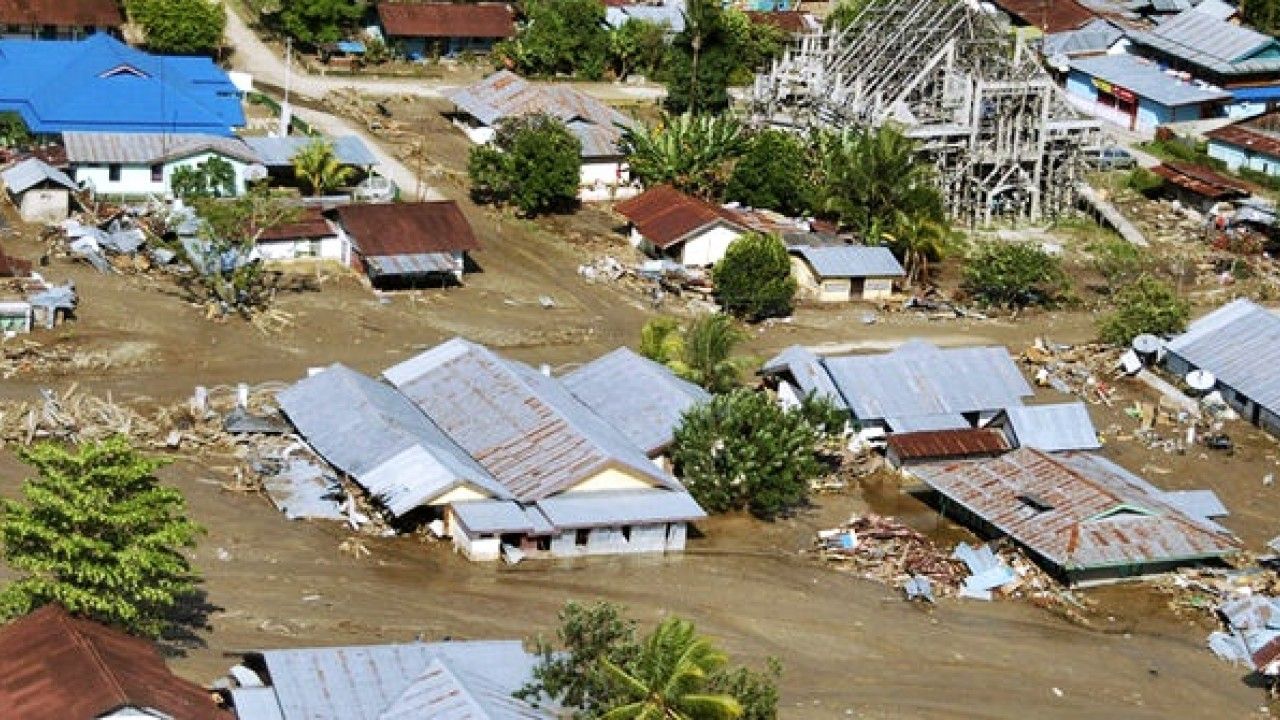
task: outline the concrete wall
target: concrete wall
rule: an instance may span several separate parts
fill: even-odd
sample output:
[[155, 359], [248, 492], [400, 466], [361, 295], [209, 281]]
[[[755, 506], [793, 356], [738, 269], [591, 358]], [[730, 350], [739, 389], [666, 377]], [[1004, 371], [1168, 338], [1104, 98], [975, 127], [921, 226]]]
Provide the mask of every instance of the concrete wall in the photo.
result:
[[347, 265], [350, 261], [351, 248], [349, 242], [339, 236], [312, 240], [301, 240], [259, 241], [256, 246], [258, 253], [264, 260], [285, 262], [300, 259], [314, 259], [331, 260]]
[[624, 527], [596, 528], [585, 531], [585, 544], [580, 543], [581, 538], [578, 530], [567, 530], [552, 538], [550, 554], [559, 558], [597, 555], [650, 554], [669, 552], [683, 552], [688, 532], [685, 523], [638, 525]]
[[696, 267], [705, 267], [714, 265], [722, 259], [728, 247], [742, 235], [739, 231], [722, 225], [716, 225], [710, 229], [685, 241], [679, 251], [678, 261], [687, 266]]
[[861, 297], [865, 300], [876, 300], [889, 298], [893, 293], [893, 278], [864, 278], [861, 282]]
[[500, 538], [495, 535], [485, 536], [481, 535], [473, 536], [460, 524], [454, 524], [452, 531], [452, 540], [456, 550], [460, 551], [467, 558], [474, 561], [497, 561], [500, 557]]
[[[111, 195], [151, 195], [170, 196], [172, 175], [178, 168], [196, 166], [215, 156], [212, 152], [164, 162], [160, 181], [153, 180], [151, 164], [118, 164], [120, 168], [119, 181], [110, 180], [110, 164], [81, 164], [72, 166], [72, 176], [78, 182], [89, 180], [97, 193]], [[238, 160], [222, 157], [235, 169], [235, 190], [237, 194], [244, 193], [246, 164]]]
[[1221, 160], [1226, 163], [1230, 169], [1235, 170], [1244, 167], [1273, 176], [1280, 176], [1280, 157], [1270, 155], [1249, 150], [1217, 140], [1211, 139], [1208, 143], [1208, 155], [1213, 158]]
[[25, 333], [30, 332], [33, 320], [33, 313], [31, 305], [24, 301], [5, 301], [0, 303], [0, 332], [6, 332]]
[[576, 493], [606, 491], [623, 490], [648, 489], [653, 487], [654, 483], [618, 469], [608, 468], [592, 477], [568, 489], [564, 493]]
[[1224, 106], [1224, 110], [1227, 117], [1234, 119], [1243, 119], [1261, 114], [1267, 110], [1267, 104], [1264, 102], [1254, 102], [1240, 101], [1230, 103]]
[[35, 188], [22, 193], [17, 203], [20, 215], [25, 222], [36, 223], [55, 224], [65, 220], [69, 216], [70, 204], [70, 192], [65, 189], [41, 189]]

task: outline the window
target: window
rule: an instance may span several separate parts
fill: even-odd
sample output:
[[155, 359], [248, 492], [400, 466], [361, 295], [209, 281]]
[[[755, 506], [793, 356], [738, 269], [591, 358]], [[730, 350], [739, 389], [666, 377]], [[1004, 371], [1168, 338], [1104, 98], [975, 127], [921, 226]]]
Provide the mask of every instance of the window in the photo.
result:
[[151, 182], [156, 183], [163, 182], [163, 164], [155, 164], [150, 167]]
[[108, 178], [110, 182], [118, 182], [121, 180], [122, 170], [122, 166], [118, 163], [113, 163], [108, 165]]
[[575, 544], [578, 546], [587, 546], [590, 532], [589, 529], [577, 529], [575, 532]]
[[632, 527], [628, 525], [621, 528], [621, 533], [625, 541], [630, 541], [632, 532]]

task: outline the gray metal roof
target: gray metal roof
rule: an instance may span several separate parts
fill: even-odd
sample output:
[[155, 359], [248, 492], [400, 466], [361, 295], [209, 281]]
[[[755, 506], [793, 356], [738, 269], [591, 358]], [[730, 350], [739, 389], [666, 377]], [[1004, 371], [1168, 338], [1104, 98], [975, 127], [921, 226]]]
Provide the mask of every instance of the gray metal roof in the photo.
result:
[[940, 349], [922, 341], [912, 341], [892, 353], [878, 355], [831, 357], [824, 359], [824, 365], [855, 418], [865, 420], [927, 415], [950, 415], [972, 412], [998, 410], [1020, 405], [1022, 397], [1031, 396], [1033, 392], [1005, 349], [1001, 347], [977, 347]]
[[366, 255], [365, 260], [368, 266], [369, 275], [373, 277], [451, 273], [458, 269], [458, 264], [451, 253], [443, 252], [439, 253], [408, 253], [377, 255]]
[[407, 396], [447, 434], [482, 465], [520, 501], [537, 500], [576, 485], [611, 467], [659, 485], [682, 490], [678, 481], [652, 464], [646, 453], [571, 395], [559, 382], [520, 363], [503, 360], [484, 347], [457, 337], [385, 371], [383, 376]]
[[395, 516], [402, 515], [463, 484], [499, 498], [510, 498], [510, 493], [407, 399], [391, 387], [337, 364], [284, 390], [277, 397], [283, 411], [315, 451], [341, 471], [349, 475], [384, 503]]
[[1078, 450], [1096, 449], [1102, 447], [1087, 408], [1082, 402], [1010, 407], [1005, 410], [1019, 447], [1029, 447], [1047, 451]]
[[1083, 26], [1074, 30], [1048, 34], [1042, 40], [1041, 51], [1044, 56], [1049, 57], [1060, 55], [1069, 57], [1080, 54], [1104, 52], [1125, 36], [1124, 32], [1106, 19], [1096, 18]]
[[238, 720], [287, 720], [280, 707], [275, 691], [269, 687], [235, 687], [230, 690], [233, 706]]
[[654, 489], [645, 490], [580, 493], [567, 493], [539, 500], [536, 506], [556, 528], [567, 529], [694, 521], [706, 517], [706, 513], [687, 492]]
[[[476, 719], [507, 720], [556, 717], [552, 709], [536, 709], [510, 696], [530, 679], [538, 658], [526, 652], [519, 641], [476, 641], [272, 650], [258, 652], [264, 662], [284, 720], [382, 720], [388, 718]], [[274, 720], [275, 716], [238, 714], [240, 720]]]
[[624, 347], [607, 354], [559, 378], [570, 393], [648, 454], [653, 455], [669, 446], [684, 413], [693, 406], [710, 399], [710, 394], [698, 386], [679, 378], [667, 368]]
[[61, 171], [36, 158], [28, 158], [0, 172], [0, 179], [9, 192], [19, 194], [45, 183], [52, 183], [74, 191], [79, 187], [71, 178]]
[[[1235, 24], [1220, 18], [1213, 5], [1206, 13], [1193, 8], [1166, 19], [1149, 31], [1133, 31], [1128, 34], [1135, 43], [1223, 75], [1229, 75], [1280, 70], [1280, 44], [1273, 38], [1250, 28]], [[1269, 57], [1258, 57], [1265, 54]]]
[[936, 415], [914, 415], [902, 417], [889, 417], [884, 419], [890, 430], [896, 433], [905, 433], [961, 429], [968, 428], [972, 426], [961, 414], [938, 414]]
[[847, 410], [848, 406], [826, 369], [821, 358], [809, 350], [799, 345], [792, 345], [764, 363], [760, 372], [765, 375], [789, 374], [801, 392], [828, 399], [838, 408]]
[[1165, 106], [1174, 107], [1230, 99], [1231, 93], [1219, 89], [1212, 89], [1196, 83], [1184, 81], [1162, 70], [1154, 62], [1129, 55], [1103, 55], [1071, 59], [1068, 64], [1070, 69], [1127, 89], [1138, 95], [1155, 101]]
[[239, 160], [246, 163], [259, 162], [258, 154], [239, 138], [213, 135], [173, 133], [119, 133], [68, 131], [62, 135], [68, 161], [72, 163], [113, 163], [146, 164], [178, 159], [208, 152]]
[[466, 528], [474, 533], [535, 533], [535, 527], [542, 529], [549, 527], [544, 518], [539, 521], [532, 515], [540, 515], [535, 508], [525, 508], [513, 501], [495, 500], [480, 500], [453, 503], [451, 508], [458, 521]]
[[1228, 304], [1192, 323], [1186, 332], [1170, 341], [1166, 347], [1167, 352], [1183, 359], [1195, 367], [1213, 372], [1220, 384], [1230, 387], [1272, 412], [1280, 415], [1280, 372], [1275, 371], [1280, 365], [1280, 316], [1246, 299], [1240, 299]]
[[332, 144], [335, 156], [341, 164], [363, 167], [369, 167], [379, 164], [376, 157], [359, 136], [353, 135], [346, 135], [333, 138], [321, 138], [305, 136], [266, 137], [260, 136], [248, 137], [243, 140], [260, 158], [260, 162], [269, 167], [288, 167], [292, 165], [293, 157], [302, 149], [317, 140], [324, 140]]
[[905, 271], [889, 249], [884, 247], [854, 246], [812, 246], [798, 245], [790, 248], [792, 252], [798, 253], [812, 268], [819, 278], [835, 277], [844, 278], [884, 277], [900, 277], [905, 275]]

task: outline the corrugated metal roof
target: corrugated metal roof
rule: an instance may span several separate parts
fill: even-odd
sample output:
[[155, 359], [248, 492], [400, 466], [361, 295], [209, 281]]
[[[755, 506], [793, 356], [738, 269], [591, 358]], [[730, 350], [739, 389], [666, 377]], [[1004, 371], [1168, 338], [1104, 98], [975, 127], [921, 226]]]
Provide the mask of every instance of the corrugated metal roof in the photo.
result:
[[991, 428], [962, 428], [958, 429], [937, 430], [913, 432], [896, 432], [887, 438], [887, 448], [903, 460], [927, 458], [945, 458], [996, 454], [1010, 449], [1004, 434]]
[[798, 254], [812, 267], [819, 278], [837, 277], [842, 278], [889, 277], [901, 277], [905, 275], [905, 271], [889, 249], [884, 247], [854, 246], [808, 246], [800, 245], [789, 248]]
[[684, 413], [693, 406], [710, 399], [710, 394], [698, 386], [677, 377], [668, 368], [641, 356], [627, 348], [619, 348], [561, 377], [561, 381], [576, 398], [614, 427], [633, 443], [650, 455], [660, 452], [669, 446]]
[[1248, 152], [1267, 154], [1273, 157], [1280, 157], [1280, 113], [1273, 112], [1250, 118], [1206, 132], [1205, 136], [1212, 141], [1233, 145], [1241, 148]]
[[1128, 36], [1137, 44], [1219, 74], [1229, 75], [1280, 70], [1280, 58], [1255, 58], [1266, 50], [1280, 50], [1280, 44], [1273, 38], [1250, 28], [1226, 21], [1211, 12], [1200, 12], [1194, 8], [1165, 19], [1149, 31], [1131, 31]]
[[968, 428], [973, 425], [961, 415], [956, 414], [940, 414], [936, 415], [914, 415], [902, 417], [888, 417], [883, 419], [893, 433], [905, 433], [940, 430], [950, 430]]
[[1224, 517], [1230, 514], [1228, 510], [1215, 493], [1210, 489], [1197, 490], [1171, 491], [1162, 493], [1161, 497], [1164, 501], [1188, 515], [1197, 518], [1213, 518]]
[[401, 2], [377, 2], [376, 13], [387, 37], [468, 38], [509, 38], [515, 35], [514, 17], [510, 6], [500, 3], [479, 2], [463, 3], [439, 2], [411, 3]]
[[59, 185], [69, 190], [75, 190], [79, 187], [71, 178], [61, 171], [36, 158], [28, 158], [0, 172], [0, 179], [11, 193], [18, 194], [47, 182]]
[[461, 271], [464, 267], [449, 253], [416, 253], [365, 257], [369, 276], [375, 279], [386, 276], [425, 275], [450, 273]]
[[511, 497], [509, 492], [411, 403], [395, 389], [338, 364], [301, 381], [280, 393], [277, 398], [283, 411], [315, 451], [341, 471], [349, 475], [384, 503], [393, 514], [398, 517], [464, 483], [499, 498]]
[[694, 521], [706, 517], [706, 513], [687, 492], [659, 489], [643, 490], [561, 494], [538, 501], [537, 507], [556, 528], [567, 529]]
[[235, 709], [237, 720], [286, 720], [279, 705], [275, 692], [271, 687], [235, 687], [230, 690], [232, 705]]
[[318, 140], [323, 140], [332, 144], [335, 157], [343, 164], [361, 167], [370, 167], [378, 164], [378, 160], [359, 136], [347, 135], [331, 138], [319, 138], [307, 136], [296, 136], [274, 137], [258, 136], [248, 137], [243, 140], [260, 158], [259, 162], [269, 167], [291, 167], [294, 156], [305, 147]]
[[1023, 24], [1039, 28], [1046, 32], [1053, 33], [1080, 27], [1095, 17], [1094, 13], [1075, 0], [993, 0], [994, 4], [1006, 13], [1020, 20]]
[[0, 0], [0, 25], [28, 25], [78, 29], [87, 27], [118, 28], [124, 22], [119, 1], [115, 0]]
[[1164, 71], [1153, 62], [1128, 55], [1102, 55], [1071, 59], [1068, 68], [1131, 91], [1136, 95], [1150, 99], [1169, 107], [1175, 107], [1229, 99], [1232, 94], [1220, 89], [1213, 89], [1191, 82], [1184, 81]]
[[622, 468], [632, 475], [674, 489], [682, 489], [677, 480], [658, 469], [640, 449], [571, 395], [559, 382], [519, 363], [503, 360], [484, 347], [457, 337], [385, 371], [384, 377], [398, 388], [521, 501], [537, 500], [582, 482], [610, 467]]
[[1153, 168], [1153, 172], [1175, 186], [1213, 200], [1222, 200], [1246, 197], [1251, 193], [1249, 186], [1242, 182], [1202, 166], [1185, 163], [1166, 162]]
[[1023, 448], [993, 459], [933, 464], [912, 468], [912, 472], [931, 487], [1005, 533], [1048, 562], [1066, 570], [1132, 566], [1138, 564], [1200, 560], [1223, 556], [1239, 549], [1239, 543], [1227, 534], [1213, 531], [1145, 490], [1151, 486], [1143, 481], [1129, 482], [1134, 476], [1087, 453], [1066, 453], [1055, 457], [1038, 450]]
[[1166, 347], [1167, 352], [1182, 358], [1193, 366], [1212, 372], [1221, 384], [1230, 387], [1272, 412], [1280, 415], [1280, 372], [1275, 371], [1280, 365], [1280, 316], [1246, 299], [1239, 299], [1193, 322], [1185, 333], [1170, 341]]
[[[474, 533], [535, 533], [535, 520], [529, 516], [538, 514], [536, 508], [525, 508], [513, 501], [495, 500], [478, 500], [453, 503], [451, 508], [455, 516], [463, 526]], [[539, 526], [546, 528], [546, 522], [544, 518]]]
[[1075, 30], [1048, 34], [1042, 39], [1041, 52], [1045, 57], [1052, 57], [1059, 55], [1070, 57], [1074, 55], [1105, 52], [1112, 46], [1124, 37], [1124, 32], [1109, 21], [1102, 18], [1095, 18], [1085, 25]]
[[[468, 221], [454, 200], [442, 200], [383, 204], [361, 204], [341, 206], [335, 210], [339, 222], [364, 257], [414, 256], [479, 250], [480, 243]], [[417, 261], [430, 265], [439, 261], [429, 258]]]
[[915, 341], [887, 355], [828, 357], [823, 362], [833, 381], [855, 418], [866, 421], [920, 415], [939, 415], [998, 410], [1021, 404], [1021, 398], [1033, 395], [1032, 391], [1004, 347], [977, 347], [940, 349], [921, 341]]
[[816, 354], [799, 345], [794, 345], [785, 349], [778, 355], [765, 362], [760, 372], [765, 375], [789, 374], [803, 394], [812, 393], [816, 396], [825, 398], [833, 403], [839, 409], [847, 410], [848, 406], [833, 382], [822, 361]]
[[125, 133], [69, 131], [61, 133], [68, 161], [72, 163], [117, 163], [148, 164], [183, 158], [208, 152], [212, 152], [247, 163], [257, 163], [260, 157], [246, 142], [238, 138], [215, 135], [174, 133]]
[[[551, 709], [538, 710], [510, 696], [531, 679], [538, 658], [526, 652], [519, 641], [475, 641], [275, 650], [258, 652], [265, 664], [285, 720], [381, 720], [390, 712], [392, 717], [441, 718], [445, 720], [482, 717], [506, 720], [556, 717]], [[481, 715], [458, 714], [469, 707], [480, 707]], [[442, 691], [438, 693], [427, 692], [432, 687]], [[241, 716], [241, 720], [260, 720]]]
[[688, 238], [695, 233], [719, 224], [724, 224], [744, 234], [748, 230], [739, 217], [728, 209], [684, 193], [668, 185], [659, 185], [615, 205], [614, 210], [628, 219], [645, 239], [660, 249], [666, 249]]
[[1005, 410], [1019, 447], [1029, 447], [1047, 451], [1078, 450], [1098, 449], [1101, 445], [1086, 406], [1081, 402], [1044, 405], [1011, 407]]

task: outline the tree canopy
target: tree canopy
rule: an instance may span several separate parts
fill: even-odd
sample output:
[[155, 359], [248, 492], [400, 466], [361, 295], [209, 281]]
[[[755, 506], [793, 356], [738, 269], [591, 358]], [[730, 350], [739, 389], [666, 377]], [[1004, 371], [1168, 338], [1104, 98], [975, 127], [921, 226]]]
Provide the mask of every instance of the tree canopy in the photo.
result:
[[734, 38], [726, 24], [724, 11], [719, 0], [690, 0], [686, 4], [684, 29], [673, 39], [666, 63], [668, 75], [666, 108], [673, 113], [719, 113], [729, 106], [728, 88], [733, 73], [740, 63]]
[[226, 11], [223, 5], [212, 0], [130, 0], [127, 4], [130, 15], [143, 29], [148, 49], [161, 53], [190, 54], [210, 53], [221, 46], [226, 23]]
[[706, 692], [710, 678], [728, 663], [727, 655], [716, 647], [710, 639], [698, 635], [692, 622], [670, 615], [659, 624], [641, 646], [639, 657], [630, 667], [624, 668], [606, 658], [602, 660], [607, 675], [616, 689], [611, 708], [601, 716], [602, 720], [646, 720], [650, 718], [666, 718], [696, 720], [734, 720], [742, 716], [743, 708], [733, 696]]
[[192, 166], [180, 166], [173, 171], [170, 181], [170, 186], [176, 196], [186, 201], [202, 198], [230, 197], [237, 193], [235, 168], [228, 161], [216, 156], [210, 156], [207, 160]]
[[852, 129], [837, 133], [821, 133], [817, 139], [817, 208], [819, 212], [854, 228], [867, 237], [876, 237], [900, 224], [904, 218], [918, 217], [940, 222], [945, 220], [944, 205], [934, 181], [934, 169], [918, 159], [915, 142], [891, 126], [872, 129]]
[[610, 62], [610, 34], [605, 28], [605, 8], [601, 0], [526, 0], [524, 7], [526, 20], [516, 38], [495, 47], [494, 58], [500, 62], [513, 64], [524, 74], [542, 76], [561, 74], [577, 75], [587, 79], [599, 79]]
[[1066, 289], [1068, 282], [1059, 260], [1033, 244], [1025, 243], [990, 242], [981, 244], [970, 258], [965, 270], [964, 283], [966, 290], [987, 304], [1017, 308], [1030, 305], [1054, 303]]
[[1143, 275], [1117, 292], [1110, 303], [1114, 309], [1099, 322], [1099, 336], [1104, 342], [1120, 345], [1128, 345], [1138, 334], [1170, 335], [1184, 330], [1190, 317], [1190, 302], [1180, 297], [1169, 284], [1148, 275]]
[[467, 162], [473, 197], [479, 201], [497, 203], [510, 202], [528, 216], [563, 210], [575, 206], [580, 181], [581, 143], [559, 119], [545, 114], [532, 114], [506, 119], [499, 125], [492, 145], [473, 147]]
[[647, 186], [669, 184], [682, 191], [703, 197], [718, 197], [729, 179], [733, 162], [747, 145], [747, 136], [740, 122], [729, 115], [665, 115], [653, 126], [635, 125], [624, 130], [621, 146], [633, 176]]
[[792, 312], [797, 284], [791, 273], [790, 257], [782, 240], [778, 236], [752, 232], [744, 235], [729, 245], [724, 256], [712, 270], [717, 296], [726, 311], [753, 321], [771, 317], [785, 316]]
[[738, 386], [743, 372], [751, 361], [749, 357], [734, 355], [735, 348], [747, 337], [731, 316], [718, 313], [707, 313], [698, 316], [686, 327], [682, 327], [673, 317], [661, 316], [648, 321], [641, 331], [640, 353], [648, 358], [666, 365], [679, 376], [712, 392], [724, 392]]
[[625, 79], [634, 72], [641, 72], [651, 76], [661, 69], [667, 46], [666, 41], [667, 25], [634, 18], [629, 18], [620, 26], [609, 33], [609, 54], [615, 76], [621, 79]]
[[181, 549], [192, 546], [201, 529], [186, 518], [185, 500], [177, 490], [160, 485], [154, 474], [165, 462], [136, 452], [122, 437], [69, 449], [50, 442], [19, 450], [19, 459], [36, 469], [36, 476], [23, 482], [21, 500], [0, 500], [0, 534], [6, 563], [21, 575], [0, 591], [0, 608], [10, 617], [24, 614], [48, 602], [60, 602], [69, 612], [121, 627], [129, 632], [156, 638], [171, 626], [175, 609], [195, 592], [198, 578]]
[[283, 32], [305, 45], [314, 46], [343, 39], [356, 27], [366, 11], [366, 3], [352, 0], [281, 0], [278, 22]]
[[1241, 21], [1263, 33], [1274, 36], [1280, 33], [1280, 0], [1242, 0], [1240, 5]]
[[297, 179], [315, 196], [320, 196], [349, 182], [355, 174], [354, 168], [342, 164], [337, 156], [332, 142], [318, 137], [299, 150], [293, 158], [293, 166]]
[[725, 198], [753, 207], [769, 209], [794, 216], [810, 212], [813, 202], [810, 155], [804, 139], [792, 133], [774, 129], [766, 129], [754, 134], [746, 144], [745, 151], [734, 166], [725, 191]]

